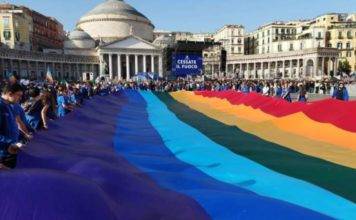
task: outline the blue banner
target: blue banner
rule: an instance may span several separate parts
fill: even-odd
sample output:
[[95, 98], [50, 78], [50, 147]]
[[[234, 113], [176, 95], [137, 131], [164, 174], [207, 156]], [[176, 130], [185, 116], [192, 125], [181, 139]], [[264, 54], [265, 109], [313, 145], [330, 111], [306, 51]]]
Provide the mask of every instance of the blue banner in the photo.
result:
[[172, 59], [172, 74], [176, 76], [180, 76], [195, 75], [201, 74], [202, 72], [203, 61], [201, 56], [200, 55], [192, 54], [173, 54]]

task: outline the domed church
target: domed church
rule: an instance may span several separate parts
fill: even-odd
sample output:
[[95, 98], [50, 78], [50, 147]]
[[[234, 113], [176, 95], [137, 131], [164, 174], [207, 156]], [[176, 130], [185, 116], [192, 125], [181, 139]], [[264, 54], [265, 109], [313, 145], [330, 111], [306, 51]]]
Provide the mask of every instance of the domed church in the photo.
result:
[[122, 0], [107, 0], [100, 4], [80, 18], [76, 25], [76, 29], [69, 34], [66, 41], [64, 50], [66, 54], [90, 56], [95, 55], [99, 56], [100, 62], [100, 76], [111, 77], [109, 79], [128, 80], [138, 73], [145, 72], [157, 73], [163, 77], [162, 49], [157, 45], [152, 43], [154, 26], [148, 18], [131, 6]]

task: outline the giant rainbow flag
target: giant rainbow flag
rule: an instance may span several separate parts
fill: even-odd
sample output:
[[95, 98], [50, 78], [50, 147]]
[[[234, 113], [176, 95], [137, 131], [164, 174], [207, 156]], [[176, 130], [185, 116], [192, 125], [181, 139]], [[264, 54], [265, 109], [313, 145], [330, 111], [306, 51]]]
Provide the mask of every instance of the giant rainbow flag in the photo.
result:
[[19, 156], [17, 169], [10, 171], [0, 171], [0, 220], [52, 219], [80, 220], [93, 219], [155, 219], [307, 219], [356, 219], [356, 103], [327, 100], [307, 104], [297, 103], [290, 104], [282, 100], [265, 97], [255, 94], [246, 95], [232, 91], [224, 92], [191, 92], [157, 93], [127, 90], [111, 96], [95, 98], [87, 103], [85, 107], [52, 124], [51, 130], [39, 133], [27, 148]]

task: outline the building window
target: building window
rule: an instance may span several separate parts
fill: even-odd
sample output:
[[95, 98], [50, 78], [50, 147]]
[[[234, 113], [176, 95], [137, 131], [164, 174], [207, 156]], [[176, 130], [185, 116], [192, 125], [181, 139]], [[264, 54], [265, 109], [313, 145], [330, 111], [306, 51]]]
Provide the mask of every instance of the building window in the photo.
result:
[[352, 48], [349, 46], [351, 45], [349, 41], [347, 44], [346, 42], [346, 48], [348, 49]]
[[234, 47], [232, 47], [231, 50], [232, 53], [234, 53]]
[[276, 32], [276, 34], [279, 34], [279, 29], [277, 27]]
[[293, 43], [291, 43], [289, 49], [291, 51], [295, 50], [294, 49], [294, 47]]
[[10, 20], [9, 22], [10, 18], [8, 17], [3, 17], [3, 24], [4, 28], [10, 28]]
[[278, 46], [278, 51], [281, 52], [282, 50], [282, 45], [280, 43]]
[[5, 40], [10, 40], [11, 38], [11, 32], [9, 31], [4, 31], [3, 34]]
[[285, 33], [285, 29], [282, 28], [281, 31], [282, 35], [283, 34]]
[[350, 40], [352, 37], [351, 31], [349, 31], [347, 32], [347, 36]]
[[342, 39], [342, 33], [343, 32], [339, 31], [339, 34], [338, 38], [341, 39]]
[[318, 37], [319, 39], [323, 37], [320, 35], [322, 35], [321, 32], [318, 32]]
[[242, 40], [241, 42], [241, 39], [238, 39], [238, 44], [241, 44]]
[[342, 49], [343, 45], [340, 41], [337, 45], [337, 49]]
[[300, 50], [303, 50], [303, 43], [300, 43]]
[[351, 57], [351, 52], [349, 50], [346, 54], [346, 57]]
[[241, 53], [241, 47], [238, 47], [238, 52]]
[[333, 45], [329, 43], [328, 46], [328, 48], [331, 48], [332, 46]]

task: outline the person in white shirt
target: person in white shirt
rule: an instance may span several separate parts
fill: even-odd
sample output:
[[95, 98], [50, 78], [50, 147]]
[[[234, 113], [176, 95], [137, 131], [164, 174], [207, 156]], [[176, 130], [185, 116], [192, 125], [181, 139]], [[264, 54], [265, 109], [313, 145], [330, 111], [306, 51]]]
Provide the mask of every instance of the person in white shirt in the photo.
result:
[[269, 84], [264, 84], [264, 86], [262, 90], [262, 95], [265, 96], [269, 96], [270, 92], [270, 88]]

